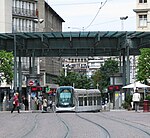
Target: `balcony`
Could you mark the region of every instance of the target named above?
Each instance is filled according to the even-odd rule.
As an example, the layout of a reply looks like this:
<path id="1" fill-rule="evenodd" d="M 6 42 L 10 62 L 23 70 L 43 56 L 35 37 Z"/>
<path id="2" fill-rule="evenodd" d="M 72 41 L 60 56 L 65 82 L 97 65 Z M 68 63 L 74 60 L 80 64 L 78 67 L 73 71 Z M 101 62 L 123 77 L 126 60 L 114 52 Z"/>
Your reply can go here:
<path id="1" fill-rule="evenodd" d="M 36 11 L 37 10 L 22 9 L 24 8 L 13 7 L 12 9 L 12 13 L 13 15 L 22 16 L 28 17 L 37 18 Z"/>

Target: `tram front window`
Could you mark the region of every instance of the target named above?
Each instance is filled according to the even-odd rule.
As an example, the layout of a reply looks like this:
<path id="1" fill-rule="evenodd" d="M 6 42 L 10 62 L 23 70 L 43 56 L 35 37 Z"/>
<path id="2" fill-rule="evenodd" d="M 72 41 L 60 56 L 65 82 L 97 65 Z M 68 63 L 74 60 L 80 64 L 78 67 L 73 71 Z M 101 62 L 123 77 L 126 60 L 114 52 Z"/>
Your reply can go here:
<path id="1" fill-rule="evenodd" d="M 61 94 L 60 92 L 60 104 L 66 106 L 71 104 L 72 102 L 71 98 L 72 99 L 71 97 L 71 93 L 66 92 L 62 92 Z"/>

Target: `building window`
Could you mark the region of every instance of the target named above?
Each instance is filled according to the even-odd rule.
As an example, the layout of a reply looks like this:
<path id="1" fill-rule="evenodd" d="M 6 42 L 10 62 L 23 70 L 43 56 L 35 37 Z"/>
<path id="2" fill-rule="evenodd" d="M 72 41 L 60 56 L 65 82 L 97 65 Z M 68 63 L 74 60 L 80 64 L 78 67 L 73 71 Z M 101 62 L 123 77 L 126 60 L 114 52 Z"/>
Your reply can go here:
<path id="1" fill-rule="evenodd" d="M 147 25 L 147 15 L 139 15 L 139 27 L 146 27 Z"/>
<path id="2" fill-rule="evenodd" d="M 139 0 L 139 3 L 147 3 L 147 0 Z"/>

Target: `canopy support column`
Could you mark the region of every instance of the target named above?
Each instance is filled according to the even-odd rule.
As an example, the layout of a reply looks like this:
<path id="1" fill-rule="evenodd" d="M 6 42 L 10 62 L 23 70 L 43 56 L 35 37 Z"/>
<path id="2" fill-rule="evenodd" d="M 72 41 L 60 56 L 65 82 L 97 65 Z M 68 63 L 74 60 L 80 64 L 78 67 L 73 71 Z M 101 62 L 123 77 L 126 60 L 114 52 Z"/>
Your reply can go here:
<path id="1" fill-rule="evenodd" d="M 16 54 L 17 56 L 16 48 L 17 44 L 15 43 L 17 43 L 16 38 L 16 34 L 14 34 L 14 92 L 17 92 L 17 59 Z"/>
<path id="2" fill-rule="evenodd" d="M 22 96 L 22 74 L 21 61 L 21 55 L 20 53 L 19 55 L 19 62 L 18 66 L 19 78 L 19 95 Z M 21 51 L 19 52 L 21 53 Z M 21 97 L 20 96 L 20 98 L 21 98 Z"/>
<path id="3" fill-rule="evenodd" d="M 126 52 L 125 48 L 122 49 L 123 59 L 123 86 L 127 85 L 126 84 L 126 65 L 125 54 L 125 50 Z M 124 93 L 125 95 L 125 101 L 126 99 L 126 92 Z"/>

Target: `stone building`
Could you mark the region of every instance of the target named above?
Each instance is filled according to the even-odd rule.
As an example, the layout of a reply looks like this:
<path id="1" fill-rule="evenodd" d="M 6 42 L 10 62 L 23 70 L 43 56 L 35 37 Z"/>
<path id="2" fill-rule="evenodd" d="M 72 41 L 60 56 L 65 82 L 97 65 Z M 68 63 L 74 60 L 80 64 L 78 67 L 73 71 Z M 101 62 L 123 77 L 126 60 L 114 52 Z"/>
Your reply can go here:
<path id="1" fill-rule="evenodd" d="M 19 32 L 23 33 L 30 32 L 58 32 L 62 31 L 62 24 L 64 21 L 48 4 L 48 3 L 43 0 L 0 0 L 0 6 L 1 4 L 0 13 L 1 11 L 0 20 L 0 33 L 10 33 Z M 41 86 L 44 87 L 52 85 L 54 86 L 55 79 L 56 79 L 60 72 L 61 66 L 61 62 L 60 58 L 56 58 L 52 57 L 50 58 L 40 57 L 36 57 L 34 63 L 35 61 L 34 72 L 36 74 L 41 74 Z M 26 86 L 26 84 L 27 78 L 26 80 L 26 75 L 30 73 L 29 67 L 30 61 L 29 57 L 22 57 L 21 59 L 22 75 L 22 86 L 25 90 Z M 13 89 L 13 83 L 11 87 L 9 88 Z M 3 83 L 1 86 L 2 87 Z"/>
<path id="2" fill-rule="evenodd" d="M 136 13 L 136 30 L 139 31 L 149 31 L 150 29 L 150 1 L 148 0 L 136 0 L 136 9 L 132 10 Z"/>

